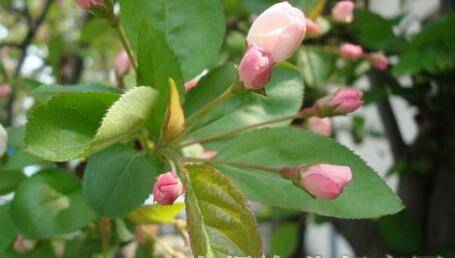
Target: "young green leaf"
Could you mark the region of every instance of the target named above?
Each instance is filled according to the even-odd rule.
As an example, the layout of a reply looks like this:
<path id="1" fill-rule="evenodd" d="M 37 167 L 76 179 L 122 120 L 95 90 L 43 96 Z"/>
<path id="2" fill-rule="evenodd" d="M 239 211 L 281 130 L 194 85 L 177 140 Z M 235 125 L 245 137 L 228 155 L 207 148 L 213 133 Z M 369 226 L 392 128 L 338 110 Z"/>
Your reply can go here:
<path id="1" fill-rule="evenodd" d="M 141 207 L 129 213 L 128 217 L 133 223 L 138 224 L 157 224 L 161 223 L 172 222 L 178 214 L 182 212 L 185 207 L 184 203 L 177 202 L 172 205 L 168 206 L 160 205 L 150 205 Z"/>
<path id="2" fill-rule="evenodd" d="M 142 19 L 145 19 L 162 32 L 169 45 L 175 53 L 181 63 L 185 81 L 192 79 L 216 59 L 219 50 L 223 41 L 225 26 L 224 16 L 220 0 L 200 0 L 196 1 L 178 0 L 160 0 L 156 1 L 142 0 L 120 0 L 121 20 L 135 49 Z M 179 84 L 176 77 L 170 77 L 176 80 L 177 84 Z M 159 58 L 160 62 L 165 58 Z M 139 43 L 138 50 L 141 48 Z M 168 84 L 163 84 L 163 87 Z"/>
<path id="3" fill-rule="evenodd" d="M 278 207 L 312 212 L 322 215 L 343 218 L 372 218 L 395 213 L 404 208 L 400 200 L 371 168 L 367 166 L 363 160 L 346 148 L 333 140 L 304 130 L 292 128 L 264 128 L 239 135 L 224 145 L 214 159 L 219 159 L 281 168 L 307 164 L 324 163 L 349 166 L 352 170 L 353 180 L 349 183 L 340 197 L 333 201 L 314 199 L 305 192 L 293 185 L 290 181 L 272 173 L 254 170 L 235 169 L 230 167 L 223 167 L 223 171 L 230 177 L 251 200 Z"/>
<path id="4" fill-rule="evenodd" d="M 133 137 L 139 133 L 144 129 L 149 118 L 158 100 L 159 93 L 155 90 L 149 87 L 142 86 L 133 88 L 124 94 L 111 106 L 102 120 L 101 125 L 98 129 L 96 134 L 84 156 L 87 156 L 95 152 L 111 145 L 117 142 Z"/>
<path id="5" fill-rule="evenodd" d="M 297 55 L 297 63 L 301 71 L 306 84 L 313 87 L 317 87 L 322 86 L 335 70 L 335 62 L 337 58 L 337 55 L 330 53 L 322 48 L 312 47 L 305 47 L 298 50 Z"/>
<path id="6" fill-rule="evenodd" d="M 9 203 L 0 206 L 0 222 L 1 228 L 0 226 L 1 231 L 0 238 L 0 257 L 2 253 L 2 252 L 6 250 L 11 244 L 14 240 L 16 236 L 16 230 L 12 221 L 12 219 L 10 213 L 10 205 Z"/>
<path id="7" fill-rule="evenodd" d="M 87 206 L 82 197 L 80 182 L 78 178 L 66 171 L 62 170 L 47 170 L 39 173 L 24 181 L 17 190 L 11 205 L 11 215 L 14 223 L 19 232 L 26 237 L 35 238 L 47 238 L 54 235 L 69 233 L 85 226 L 97 217 L 95 213 Z"/>
<path id="8" fill-rule="evenodd" d="M 164 132 L 164 136 L 167 140 L 171 140 L 181 134 L 184 129 L 185 119 L 183 109 L 180 100 L 178 91 L 176 86 L 174 80 L 170 79 L 169 82 L 169 90 L 170 94 L 169 99 L 169 106 L 167 112 L 165 125 Z"/>
<path id="9" fill-rule="evenodd" d="M 127 213 L 138 207 L 143 203 L 150 193 L 156 178 L 163 170 L 163 166 L 159 161 L 144 153 L 139 153 L 129 146 L 120 145 L 116 145 L 91 157 L 88 162 L 83 183 L 84 196 L 89 204 L 100 216 L 111 217 L 119 216 Z"/>
<path id="10" fill-rule="evenodd" d="M 184 88 L 183 90 L 183 82 L 179 63 L 173 52 L 168 45 L 164 34 L 160 31 L 156 29 L 148 22 L 144 20 L 141 25 L 139 32 L 138 45 L 138 84 L 150 86 L 155 89 L 161 94 L 155 109 L 152 113 L 150 121 L 149 128 L 154 138 L 159 137 L 165 119 L 165 115 L 169 105 L 170 94 L 169 85 L 169 78 L 174 80 L 180 96 L 183 101 Z"/>
<path id="11" fill-rule="evenodd" d="M 0 172 L 0 195 L 6 194 L 15 190 L 18 185 L 26 178 L 21 169 L 15 169 L 11 170 L 5 169 L 1 169 Z"/>
<path id="12" fill-rule="evenodd" d="M 221 173 L 212 167 L 205 165 L 187 165 L 187 179 L 185 184 L 186 196 L 186 203 L 188 226 L 194 256 L 214 257 L 239 256 L 250 256 L 256 258 L 262 257 L 262 252 L 261 241 L 257 229 L 257 225 L 254 216 L 249 209 L 246 200 L 232 182 Z"/>

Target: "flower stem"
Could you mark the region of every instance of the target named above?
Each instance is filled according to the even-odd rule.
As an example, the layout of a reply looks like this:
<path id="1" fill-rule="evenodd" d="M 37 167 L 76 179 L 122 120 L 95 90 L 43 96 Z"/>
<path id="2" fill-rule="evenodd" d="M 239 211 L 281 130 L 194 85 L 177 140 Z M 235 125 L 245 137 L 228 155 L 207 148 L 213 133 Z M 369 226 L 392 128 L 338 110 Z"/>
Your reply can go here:
<path id="1" fill-rule="evenodd" d="M 125 32 L 119 21 L 117 21 L 114 27 L 119 36 L 119 38 L 129 58 L 133 68 L 136 74 L 137 74 L 137 63 L 133 54 L 133 53 L 132 49 L 129 43 Z"/>
<path id="2" fill-rule="evenodd" d="M 229 131 L 224 132 L 210 136 L 204 137 L 186 142 L 183 143 L 178 146 L 180 148 L 198 143 L 207 142 L 227 137 L 236 135 L 242 132 L 260 127 L 264 126 L 278 123 L 283 122 L 288 120 L 292 120 L 301 118 L 305 118 L 309 116 L 305 113 L 299 112 L 299 113 L 282 117 L 280 118 L 275 119 L 259 123 L 253 124 L 243 127 Z"/>
<path id="3" fill-rule="evenodd" d="M 239 162 L 229 161 L 217 159 L 210 160 L 198 158 L 190 157 L 184 157 L 185 161 L 190 162 L 204 163 L 215 164 L 220 164 L 238 168 L 259 170 L 269 172 L 280 175 L 281 174 L 281 170 L 280 168 L 276 168 L 265 166 L 253 164 L 243 163 Z"/>

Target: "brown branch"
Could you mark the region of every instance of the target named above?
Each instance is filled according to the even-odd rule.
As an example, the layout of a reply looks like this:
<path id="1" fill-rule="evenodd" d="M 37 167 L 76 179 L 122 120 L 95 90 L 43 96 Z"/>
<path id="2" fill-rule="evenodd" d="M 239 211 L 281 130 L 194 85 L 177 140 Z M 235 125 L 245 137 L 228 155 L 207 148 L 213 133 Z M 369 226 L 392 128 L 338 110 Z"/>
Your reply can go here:
<path id="1" fill-rule="evenodd" d="M 28 48 L 31 44 L 36 35 L 37 32 L 44 20 L 48 13 L 53 0 L 47 0 L 44 5 L 43 9 L 41 13 L 31 27 L 29 26 L 27 33 L 24 39 L 20 45 L 20 51 L 21 53 L 19 58 L 15 69 L 13 78 L 19 77 L 21 71 L 26 57 Z M 12 124 L 13 116 L 13 106 L 15 98 L 15 93 L 14 89 L 7 103 L 7 112 L 8 110 L 7 119 L 7 124 L 10 125 Z M 24 9 L 27 10 L 29 9 Z"/>

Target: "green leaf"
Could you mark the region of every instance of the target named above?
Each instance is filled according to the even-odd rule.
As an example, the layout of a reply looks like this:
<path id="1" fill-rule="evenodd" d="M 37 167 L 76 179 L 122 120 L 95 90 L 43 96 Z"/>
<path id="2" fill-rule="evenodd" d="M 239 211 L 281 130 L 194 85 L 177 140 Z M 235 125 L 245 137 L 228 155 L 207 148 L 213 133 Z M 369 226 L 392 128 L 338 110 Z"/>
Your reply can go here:
<path id="1" fill-rule="evenodd" d="M 170 93 L 169 88 L 169 79 L 174 79 L 181 97 L 184 91 L 182 77 L 178 61 L 174 54 L 167 44 L 166 39 L 163 33 L 151 26 L 150 22 L 144 21 L 140 27 L 138 43 L 138 61 L 139 65 L 138 70 L 138 84 L 150 86 L 159 91 L 160 95 L 156 108 L 152 113 L 151 122 L 149 128 L 153 137 L 159 137 L 165 118 L 165 114 L 169 104 Z"/>
<path id="2" fill-rule="evenodd" d="M 113 217 L 119 216 L 127 213 L 138 207 L 143 203 L 150 193 L 156 178 L 159 174 L 163 172 L 163 167 L 159 161 L 144 153 L 139 153 L 130 147 L 122 145 L 116 145 L 91 157 L 88 162 L 84 177 L 83 188 L 85 198 L 89 204 L 100 216 Z"/>
<path id="3" fill-rule="evenodd" d="M 185 81 L 192 79 L 211 63 L 216 60 L 217 55 L 223 41 L 225 26 L 224 16 L 221 4 L 219 0 L 200 0 L 196 1 L 178 0 L 158 0 L 154 1 L 144 0 L 120 0 L 121 20 L 134 47 L 138 37 L 140 24 L 144 18 L 152 24 L 164 34 L 167 41 L 181 63 Z"/>
<path id="4" fill-rule="evenodd" d="M 142 132 L 158 100 L 159 93 L 151 88 L 142 86 L 133 88 L 124 94 L 111 106 L 102 120 L 101 125 L 98 129 L 96 134 L 90 145 L 89 149 L 87 149 L 84 156 L 86 156 L 103 149 L 117 142 L 132 138 Z"/>
<path id="5" fill-rule="evenodd" d="M 353 180 L 349 183 L 340 197 L 333 201 L 314 199 L 304 191 L 293 185 L 290 181 L 272 173 L 254 170 L 244 170 L 224 167 L 223 170 L 240 188 L 251 200 L 278 207 L 312 212 L 322 215 L 343 218 L 371 218 L 396 213 L 404 208 L 400 200 L 371 168 L 366 165 L 364 161 L 345 147 L 331 139 L 296 128 L 264 128 L 239 135 L 224 145 L 215 158 L 237 162 L 250 163 L 279 168 L 307 164 L 324 163 L 349 166 L 352 170 Z"/>
<path id="6" fill-rule="evenodd" d="M 69 92 L 97 92 L 116 93 L 120 93 L 120 90 L 116 88 L 97 83 L 86 83 L 88 84 L 68 85 L 43 85 L 32 91 L 32 94 L 38 104 L 43 104 L 47 102 L 54 96 L 58 94 Z"/>
<path id="7" fill-rule="evenodd" d="M 206 165 L 187 165 L 187 180 L 185 184 L 188 228 L 194 256 L 215 257 L 219 258 L 229 256 L 249 256 L 257 258 L 262 256 L 262 252 L 261 241 L 257 229 L 257 225 L 254 216 L 250 210 L 244 197 L 228 178 L 215 169 Z"/>
<path id="8" fill-rule="evenodd" d="M 228 63 L 218 67 L 210 71 L 208 74 L 201 78 L 196 87 L 192 89 L 188 92 L 185 104 L 185 113 L 187 117 L 193 114 L 209 103 L 215 99 L 225 91 L 229 88 L 229 87 L 235 80 L 237 72 L 233 63 Z"/>
<path id="9" fill-rule="evenodd" d="M 184 130 L 185 120 L 183 108 L 181 103 L 175 82 L 171 79 L 169 79 L 169 93 L 170 91 L 169 105 L 166 114 L 166 118 L 164 132 L 164 136 L 166 140 L 171 140 L 175 138 L 181 134 Z"/>
<path id="10" fill-rule="evenodd" d="M 256 94 L 246 94 L 234 96 L 211 114 L 205 124 L 191 135 L 195 138 L 211 135 L 244 126 L 274 119 L 282 116 L 294 114 L 299 111 L 303 100 L 303 82 L 297 70 L 289 65 L 282 65 L 275 68 L 272 77 L 271 81 L 266 87 L 267 96 L 263 96 Z"/>
<path id="11" fill-rule="evenodd" d="M 271 253 L 275 255 L 279 255 L 281 257 L 290 257 L 294 252 L 298 244 L 299 238 L 299 234 L 298 225 L 295 223 L 286 223 L 280 225 L 273 233 L 271 239 Z"/>
<path id="12" fill-rule="evenodd" d="M 393 72 L 396 75 L 414 75 L 423 71 L 435 74 L 441 73 L 455 68 L 455 32 L 454 28 L 455 24 L 455 14 L 451 14 L 453 15 L 440 17 L 427 25 L 424 28 L 409 44 L 400 55 L 399 63 L 394 67 Z"/>
<path id="13" fill-rule="evenodd" d="M 310 47 L 306 46 L 301 48 L 297 53 L 297 63 L 301 71 L 304 78 L 306 84 L 313 87 L 318 87 L 323 85 L 326 81 L 332 74 L 335 68 L 335 62 L 337 58 L 337 55 L 330 53 L 322 48 L 316 47 Z"/>
<path id="14" fill-rule="evenodd" d="M 25 140 L 27 148 L 30 152 L 43 158 L 55 161 L 63 161 L 88 156 L 117 142 L 127 140 L 142 132 L 158 98 L 158 94 L 154 89 L 147 87 L 135 87 L 124 94 L 118 99 L 116 94 L 106 93 L 67 93 L 58 95 L 43 105 L 38 107 L 31 113 L 29 122 L 26 128 L 26 136 Z"/>
<path id="15" fill-rule="evenodd" d="M 9 203 L 0 206 L 0 228 L 1 232 L 0 237 L 0 257 L 2 253 L 2 252 L 6 250 L 12 243 L 16 237 L 16 230 L 12 221 L 12 219 L 10 213 L 10 205 Z"/>
<path id="16" fill-rule="evenodd" d="M 79 229 L 85 226 L 97 217 L 95 214 L 87 205 L 84 201 L 82 196 L 80 183 L 78 178 L 66 171 L 60 170 L 47 170 L 39 173 L 24 181 L 17 190 L 11 205 L 11 214 L 14 223 L 19 232 L 26 237 L 33 238 L 47 238 L 56 235 L 68 233 Z"/>
<path id="17" fill-rule="evenodd" d="M 15 190 L 20 183 L 26 178 L 25 176 L 20 169 L 9 170 L 1 169 L 0 172 L 0 195 L 6 194 Z"/>
<path id="18" fill-rule="evenodd" d="M 136 224 L 158 224 L 163 223 L 172 222 L 178 214 L 182 212 L 185 207 L 184 203 L 175 203 L 169 206 L 159 205 L 150 205 L 139 208 L 128 214 L 129 219 Z"/>
<path id="19" fill-rule="evenodd" d="M 387 20 L 381 16 L 370 11 L 362 9 L 355 9 L 355 18 L 352 24 L 355 34 L 355 36 L 359 38 L 362 44 L 370 48 L 377 50 L 397 51 L 403 46 L 405 42 L 403 39 L 396 36 L 395 35 L 392 29 L 393 22 Z"/>
<path id="20" fill-rule="evenodd" d="M 118 94 L 104 93 L 66 93 L 55 96 L 44 105 L 39 106 L 32 111 L 29 116 L 29 120 L 26 126 L 25 140 L 25 144 L 28 151 L 42 158 L 54 161 L 64 161 L 76 158 L 81 157 L 87 149 L 95 135 L 103 117 L 110 105 L 118 98 Z"/>
<path id="21" fill-rule="evenodd" d="M 2 258 L 56 258 L 53 248 L 50 242 L 48 241 L 44 241 L 37 245 L 35 249 L 29 252 L 25 253 L 20 253 L 16 252 L 13 248 L 9 248 L 5 254 Z"/>

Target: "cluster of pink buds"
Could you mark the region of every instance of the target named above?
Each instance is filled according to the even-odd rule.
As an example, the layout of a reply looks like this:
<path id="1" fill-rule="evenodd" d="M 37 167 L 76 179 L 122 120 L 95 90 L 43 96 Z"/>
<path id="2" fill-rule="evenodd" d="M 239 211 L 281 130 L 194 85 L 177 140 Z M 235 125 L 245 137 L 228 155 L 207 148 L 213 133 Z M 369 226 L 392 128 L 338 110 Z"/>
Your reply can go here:
<path id="1" fill-rule="evenodd" d="M 247 89 L 260 89 L 264 87 L 270 79 L 274 64 L 281 62 L 291 57 L 301 44 L 304 38 L 307 26 L 305 16 L 302 11 L 292 6 L 287 2 L 281 2 L 272 6 L 259 15 L 253 23 L 247 37 L 248 48 L 239 65 L 239 77 L 241 81 Z"/>
<path id="2" fill-rule="evenodd" d="M 329 164 L 314 164 L 316 165 L 305 166 L 301 166 L 293 168 L 283 168 L 281 171 L 282 176 L 292 181 L 297 186 L 309 193 L 313 197 L 322 199 L 331 200 L 335 199 L 340 196 L 346 186 L 352 179 L 352 173 L 350 168 L 346 166 L 333 165 Z"/>
<path id="3" fill-rule="evenodd" d="M 163 205 L 172 205 L 178 197 L 180 195 L 184 192 L 184 187 L 180 180 L 176 175 L 171 172 L 166 172 L 168 173 L 161 174 L 157 179 L 152 191 L 155 200 L 158 204 Z"/>
<path id="4" fill-rule="evenodd" d="M 347 43 L 343 43 L 339 48 L 339 52 L 342 58 L 346 59 L 344 60 L 354 61 L 362 58 L 369 61 L 374 68 L 378 70 L 383 71 L 387 69 L 389 65 L 389 63 L 387 57 L 381 53 L 373 53 L 369 54 L 364 52 L 362 47 L 358 45 Z"/>

